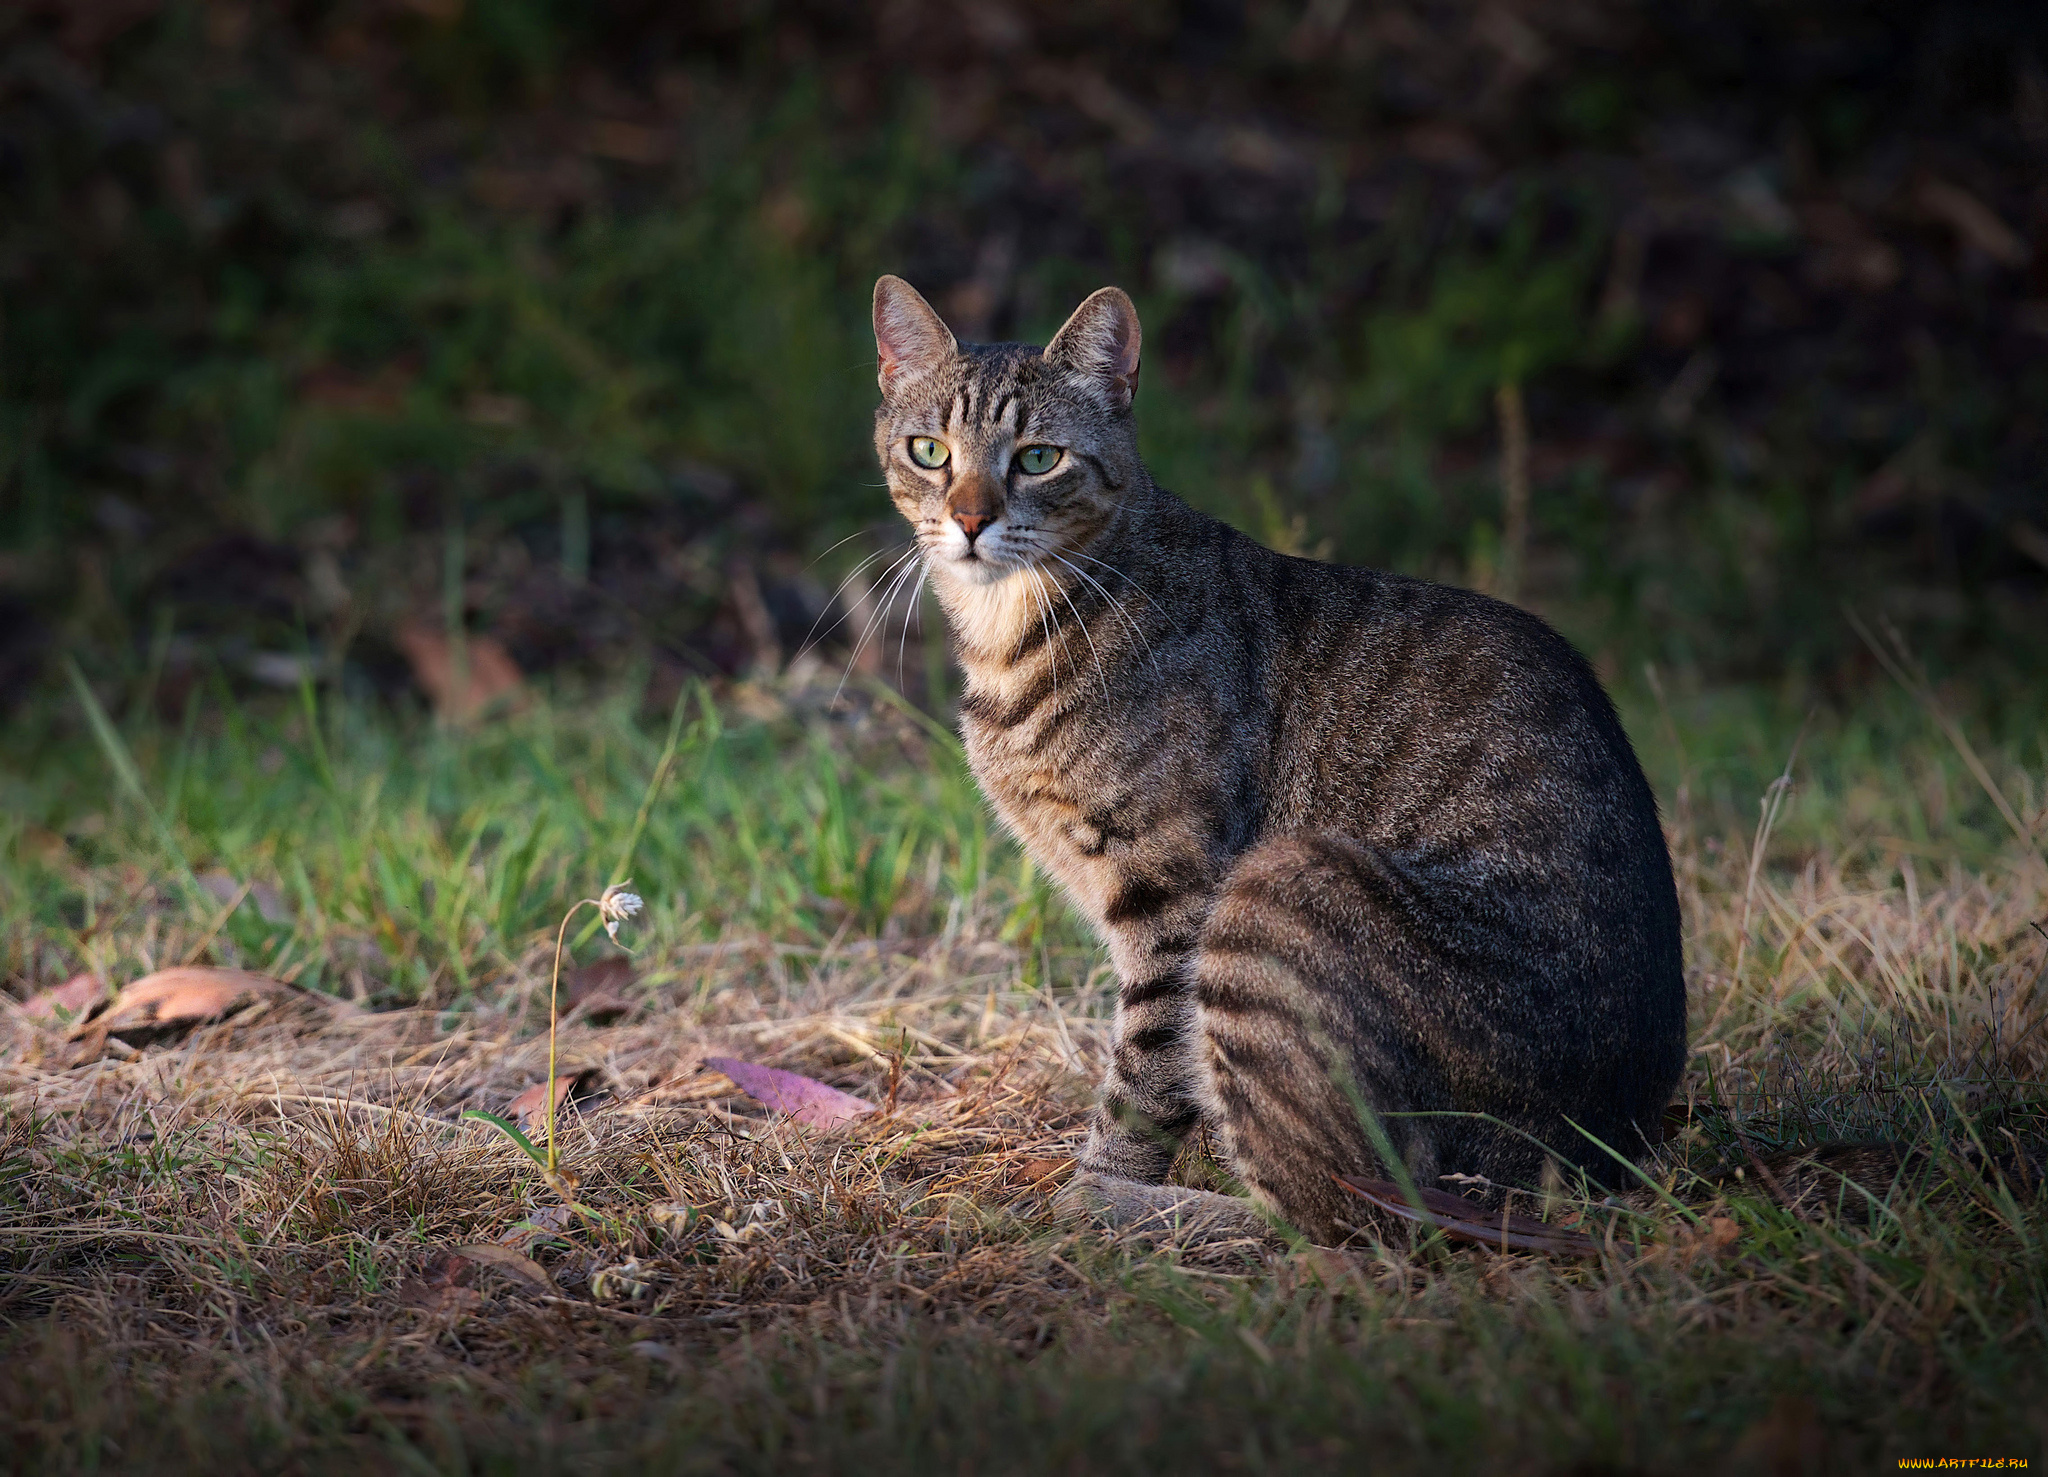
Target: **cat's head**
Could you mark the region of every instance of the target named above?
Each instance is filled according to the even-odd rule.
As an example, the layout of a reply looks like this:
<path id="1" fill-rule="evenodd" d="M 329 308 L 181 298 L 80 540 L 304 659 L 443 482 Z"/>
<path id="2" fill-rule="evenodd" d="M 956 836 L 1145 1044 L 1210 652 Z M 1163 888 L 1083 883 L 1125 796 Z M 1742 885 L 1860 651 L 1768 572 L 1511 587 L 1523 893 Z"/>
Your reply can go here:
<path id="1" fill-rule="evenodd" d="M 915 531 L 919 546 L 935 575 L 975 585 L 994 584 L 1019 569 L 1083 548 L 1105 527 L 1142 477 L 1131 410 L 1139 366 L 1140 328 L 1135 308 L 1121 289 L 1102 288 L 1087 299 L 1043 350 L 1028 345 L 961 345 L 920 294 L 899 278 L 884 275 L 876 284 L 873 311 L 883 398 L 876 417 L 876 446 L 892 497 Z"/>

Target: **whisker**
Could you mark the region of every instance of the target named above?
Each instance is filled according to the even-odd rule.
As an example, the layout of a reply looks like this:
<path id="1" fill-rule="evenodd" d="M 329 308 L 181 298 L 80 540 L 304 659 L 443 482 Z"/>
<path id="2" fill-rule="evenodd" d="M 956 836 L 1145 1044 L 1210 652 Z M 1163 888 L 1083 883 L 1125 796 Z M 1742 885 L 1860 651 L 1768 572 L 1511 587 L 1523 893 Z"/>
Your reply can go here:
<path id="1" fill-rule="evenodd" d="M 1042 586 L 1033 590 L 1034 604 L 1038 606 L 1042 628 L 1045 636 L 1048 659 L 1051 663 L 1051 671 L 1054 701 L 1057 706 L 1058 699 L 1057 659 L 1052 650 L 1051 624 L 1047 616 L 1049 603 L 1042 600 Z M 1036 571 L 1030 564 L 1022 566 L 1026 571 L 1035 575 Z"/>
<path id="2" fill-rule="evenodd" d="M 1101 583 L 1057 552 L 1048 548 L 1047 552 L 1090 584 L 1139 639 L 1157 674 L 1159 670 L 1156 655 L 1142 630 L 1124 608 L 1123 602 L 1116 599 Z"/>
<path id="3" fill-rule="evenodd" d="M 1102 683 L 1106 706 L 1112 702 L 1105 664 L 1085 622 L 1064 586 L 1055 581 L 1054 586 L 1066 602 L 1089 646 Z"/>
<path id="4" fill-rule="evenodd" d="M 821 642 L 849 618 L 852 611 L 843 608 L 838 619 L 823 631 L 818 631 L 818 625 L 844 592 L 867 566 L 906 545 L 902 543 L 891 545 L 859 562 L 840 583 L 826 603 L 825 609 L 820 612 L 796 653 L 791 659 L 793 661 L 810 651 L 817 642 Z M 882 577 L 886 579 L 896 566 L 893 562 Z M 914 553 L 915 539 L 906 541 Z"/>
<path id="5" fill-rule="evenodd" d="M 829 706 L 836 705 L 853 668 L 869 640 L 881 626 L 893 598 L 915 566 L 909 561 L 916 556 L 915 552 L 891 567 L 898 571 L 878 603 L 878 608 L 849 655 L 847 663 Z"/>
<path id="6" fill-rule="evenodd" d="M 1051 601 L 1052 590 L 1058 589 L 1057 582 L 1051 578 L 1050 574 L 1034 563 L 1027 566 L 1037 580 L 1046 597 L 1045 604 L 1059 638 L 1061 653 L 1067 657 L 1071 676 L 1079 676 L 1078 664 L 1073 657 L 1065 626 L 1058 618 Z"/>
<path id="7" fill-rule="evenodd" d="M 1179 633 L 1184 635 L 1185 631 L 1174 618 L 1170 611 L 1122 569 L 1078 550 L 1071 550 L 1074 555 L 1116 575 L 1146 599 L 1151 606 L 1160 611 Z"/>
<path id="8" fill-rule="evenodd" d="M 804 572 L 808 573 L 814 567 L 838 548 L 849 542 L 864 536 L 870 530 L 864 529 L 858 529 L 853 533 L 848 535 L 822 551 L 804 566 Z"/>
<path id="9" fill-rule="evenodd" d="M 929 564 L 921 568 L 916 584 L 911 593 L 899 640 L 899 691 L 906 685 L 904 674 L 904 660 L 911 615 L 916 614 L 922 639 L 922 615 L 921 596 L 929 571 Z"/>

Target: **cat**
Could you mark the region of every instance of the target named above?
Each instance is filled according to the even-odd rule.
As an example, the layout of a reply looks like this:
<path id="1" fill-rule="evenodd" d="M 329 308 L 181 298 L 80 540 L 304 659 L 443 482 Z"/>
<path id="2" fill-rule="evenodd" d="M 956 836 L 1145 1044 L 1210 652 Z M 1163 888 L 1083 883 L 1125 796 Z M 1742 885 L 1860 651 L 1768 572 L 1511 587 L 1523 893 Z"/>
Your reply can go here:
<path id="1" fill-rule="evenodd" d="M 909 283 L 884 275 L 872 302 L 881 392 L 874 447 L 954 636 L 965 680 L 959 718 L 971 770 L 1002 820 L 1103 939 L 1119 980 L 1110 1060 L 1069 1198 L 1113 1225 L 1164 1215 L 1232 1227 L 1258 1221 L 1241 1199 L 1162 1185 L 1181 1140 L 1206 1123 L 1228 1167 L 1268 1216 L 1327 1244 L 1374 1225 L 1335 1177 L 1406 1174 L 1431 1189 L 1451 1175 L 1530 1187 L 1557 1165 L 1606 1181 L 1655 1127 L 1685 1060 L 1685 1004 L 1677 892 L 1653 796 L 1613 707 L 1583 657 L 1535 615 L 1467 590 L 1277 554 L 1155 485 L 1138 456 L 1134 416 L 1142 331 L 1131 299 L 1114 287 L 1090 295 L 1046 346 L 962 344 Z"/>

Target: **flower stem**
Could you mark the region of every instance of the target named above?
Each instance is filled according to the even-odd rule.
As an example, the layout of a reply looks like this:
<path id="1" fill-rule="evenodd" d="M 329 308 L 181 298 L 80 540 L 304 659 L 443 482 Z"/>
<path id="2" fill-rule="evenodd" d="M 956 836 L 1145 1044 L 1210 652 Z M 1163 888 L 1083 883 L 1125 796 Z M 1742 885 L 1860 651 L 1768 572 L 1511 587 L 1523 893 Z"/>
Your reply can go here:
<path id="1" fill-rule="evenodd" d="M 551 1177 L 557 1173 L 557 1158 L 555 1129 L 557 1096 L 555 1089 L 557 1061 L 558 996 L 560 969 L 567 923 L 581 906 L 601 907 L 596 899 L 582 899 L 573 904 L 565 914 L 559 926 L 550 989 L 549 1036 L 548 1066 L 543 1092 L 544 1096 L 546 1137 L 545 1141 L 546 1171 Z"/>

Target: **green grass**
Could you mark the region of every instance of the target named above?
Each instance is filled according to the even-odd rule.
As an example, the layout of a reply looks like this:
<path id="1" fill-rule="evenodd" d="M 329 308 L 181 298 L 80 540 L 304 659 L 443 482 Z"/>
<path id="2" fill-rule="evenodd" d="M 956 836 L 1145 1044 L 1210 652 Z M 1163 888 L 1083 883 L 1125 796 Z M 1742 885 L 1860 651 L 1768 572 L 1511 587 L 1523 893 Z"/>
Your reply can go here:
<path id="1" fill-rule="evenodd" d="M 121 930 L 102 918 L 171 901 L 141 896 L 181 868 L 273 882 L 292 907 L 293 925 L 267 924 L 249 903 L 223 922 L 219 943 L 240 962 L 334 991 L 336 940 L 359 939 L 379 952 L 376 988 L 390 1000 L 459 998 L 514 969 L 572 899 L 627 876 L 651 899 L 658 946 L 701 942 L 736 930 L 819 943 L 839 933 L 928 935 L 943 930 L 949 910 L 1001 911 L 1013 937 L 1050 927 L 1064 949 L 1082 938 L 992 819 L 951 737 L 880 688 L 854 688 L 854 701 L 828 710 L 833 674 L 786 697 L 758 689 L 754 716 L 720 709 L 707 686 L 687 685 L 659 717 L 634 685 L 592 692 L 569 686 L 505 720 L 470 731 L 326 694 L 250 706 L 216 688 L 194 694 L 177 726 L 143 718 L 95 732 L 77 698 L 32 713 L 11 732 L 0 835 L 8 859 L 0 968 L 32 977 L 58 968 L 50 951 Z M 1667 679 L 1620 688 L 1625 715 L 1670 821 L 1708 848 L 1747 846 L 1759 801 L 1790 758 L 1795 782 L 1774 829 L 1778 857 L 1796 860 L 1824 849 L 1837 863 L 1879 870 L 1910 856 L 1936 877 L 1947 866 L 1982 867 L 2012 842 L 1998 809 L 1928 712 L 1902 692 L 1875 695 L 1851 713 L 1752 689 L 1673 691 Z M 2021 815 L 2039 811 L 2048 737 L 2016 701 L 1983 704 L 1966 718 Z M 145 800 L 114 780 L 122 763 L 138 766 Z"/>
<path id="2" fill-rule="evenodd" d="M 8 969 L 32 972 L 47 949 L 118 931 L 123 911 L 155 905 L 132 890 L 78 888 L 79 862 L 93 878 L 176 866 L 275 880 L 297 920 L 290 926 L 266 923 L 252 903 L 224 921 L 218 945 L 237 962 L 338 991 L 336 942 L 347 938 L 374 952 L 379 999 L 460 999 L 511 971 L 574 898 L 626 876 L 652 901 L 655 948 L 743 932 L 819 943 L 839 933 L 937 932 L 954 904 L 977 911 L 1008 898 L 1026 929 L 1046 900 L 992 826 L 954 747 L 934 746 L 922 726 L 880 701 L 834 717 L 817 710 L 830 682 L 805 714 L 770 723 L 722 718 L 706 688 L 683 689 L 663 729 L 636 724 L 633 695 L 549 703 L 479 733 L 390 720 L 356 703 L 223 709 L 195 701 L 182 729 L 148 726 L 117 741 L 149 777 L 150 805 L 171 820 L 160 834 L 133 797 L 107 785 L 108 759 L 85 732 L 65 763 L 12 774 L 4 842 L 13 858 L 5 904 Z M 99 965 L 124 972 L 135 960 L 107 955 Z"/>

